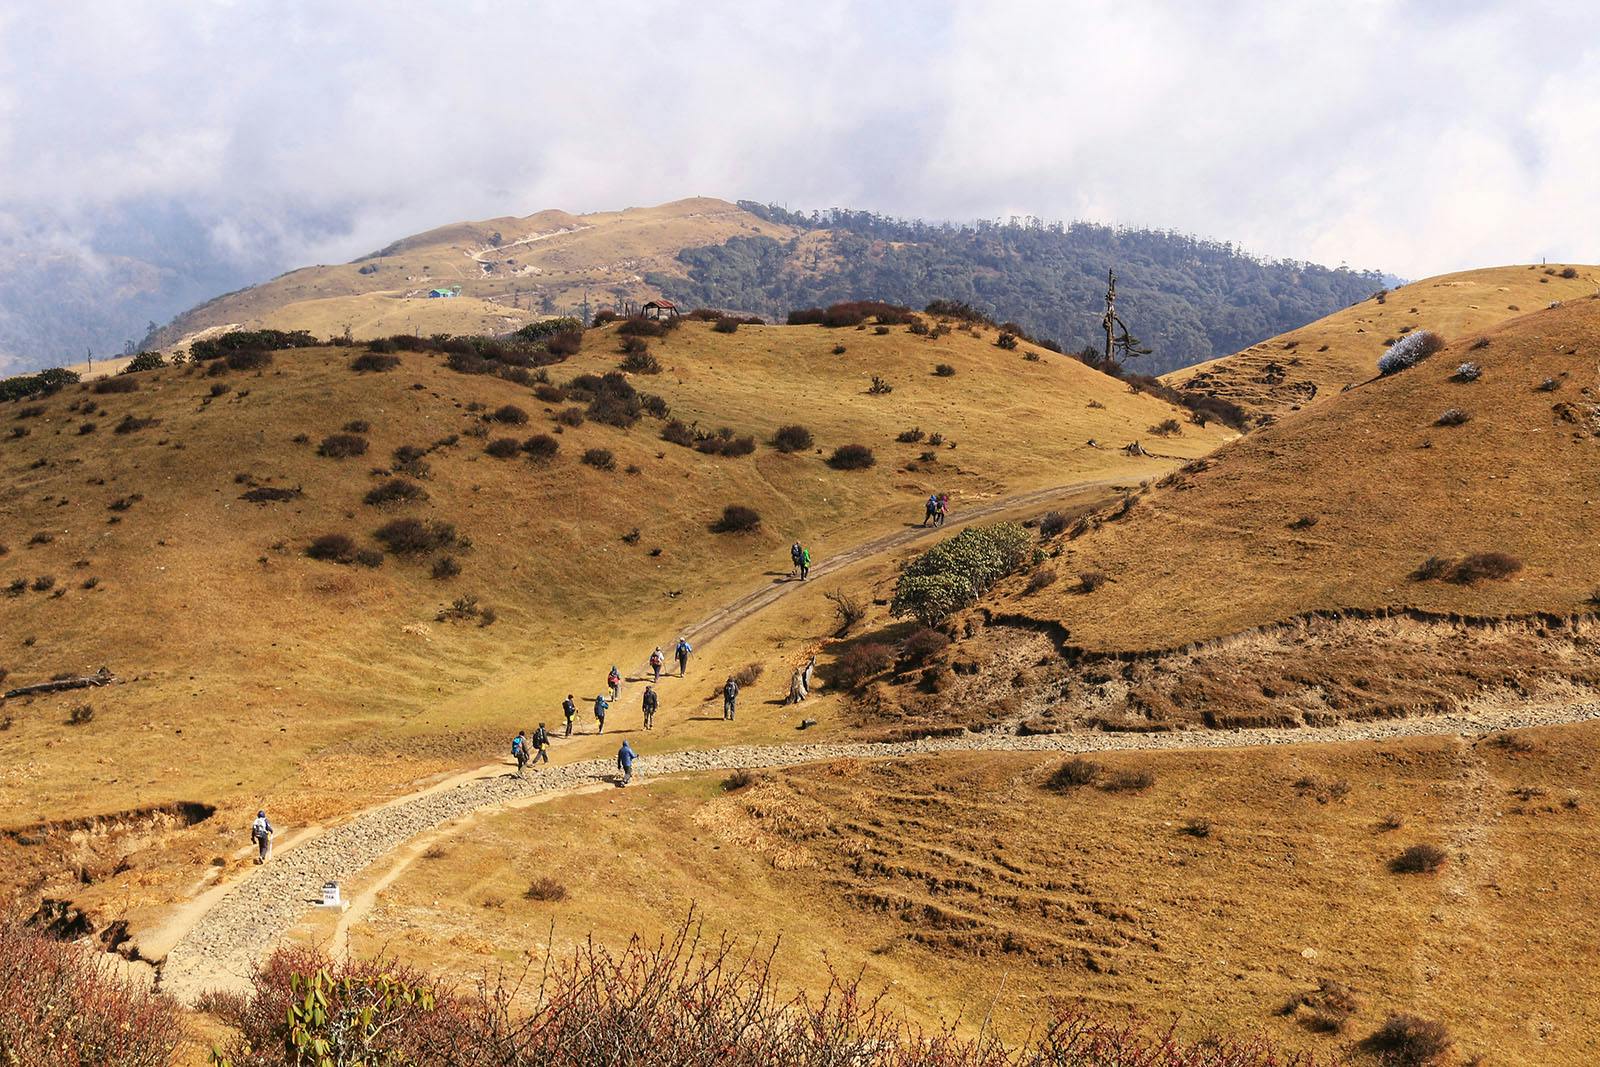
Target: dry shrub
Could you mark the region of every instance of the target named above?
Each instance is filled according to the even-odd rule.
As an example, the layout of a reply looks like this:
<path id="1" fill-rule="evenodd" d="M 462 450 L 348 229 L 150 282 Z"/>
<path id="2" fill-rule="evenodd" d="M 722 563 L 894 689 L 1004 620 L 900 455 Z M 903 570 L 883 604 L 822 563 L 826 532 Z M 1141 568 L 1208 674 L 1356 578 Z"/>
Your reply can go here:
<path id="1" fill-rule="evenodd" d="M 717 533 L 746 533 L 755 531 L 761 525 L 761 518 L 758 512 L 746 506 L 731 504 L 725 507 L 720 518 L 711 524 L 710 529 Z"/>
<path id="2" fill-rule="evenodd" d="M 153 417 L 140 417 L 129 414 L 123 417 L 113 428 L 113 432 L 117 434 L 126 434 L 138 431 L 156 424 L 159 420 Z"/>
<path id="3" fill-rule="evenodd" d="M 1363 1044 L 1369 1051 L 1376 1052 L 1387 1067 L 1425 1067 L 1438 1062 L 1455 1044 L 1444 1024 L 1408 1013 L 1399 1013 L 1390 1016 Z"/>
<path id="4" fill-rule="evenodd" d="M 550 876 L 543 876 L 533 880 L 524 894 L 525 899 L 536 901 L 551 902 L 557 902 L 566 899 L 568 892 L 564 885 Z"/>
<path id="5" fill-rule="evenodd" d="M 885 643 L 863 641 L 852 645 L 845 649 L 830 667 L 829 678 L 831 684 L 842 689 L 857 690 L 873 677 L 889 669 L 894 661 L 894 650 Z"/>
<path id="6" fill-rule="evenodd" d="M 956 369 L 951 365 L 942 363 L 935 366 L 934 376 L 945 377 L 953 377 L 956 373 Z"/>
<path id="7" fill-rule="evenodd" d="M 1047 540 L 1055 537 L 1064 532 L 1068 524 L 1068 517 L 1060 511 L 1052 511 L 1045 514 L 1039 521 L 1038 527 L 1041 539 Z"/>
<path id="8" fill-rule="evenodd" d="M 646 350 L 629 352 L 619 364 L 620 369 L 626 372 L 640 374 L 659 374 L 662 370 L 659 360 Z"/>
<path id="9" fill-rule="evenodd" d="M 899 432 L 895 440 L 900 443 L 916 443 L 922 441 L 926 435 L 918 426 Z"/>
<path id="10" fill-rule="evenodd" d="M 1517 559 L 1501 551 L 1469 554 L 1450 569 L 1448 580 L 1454 583 L 1469 585 L 1482 580 L 1499 580 L 1504 579 L 1520 571 L 1524 565 Z"/>
<path id="11" fill-rule="evenodd" d="M 461 567 L 459 563 L 453 556 L 446 555 L 438 558 L 433 564 L 431 570 L 431 577 L 436 580 L 445 580 L 452 579 L 460 575 Z"/>
<path id="12" fill-rule="evenodd" d="M 415 518 L 401 518 L 389 522 L 374 532 L 374 537 L 391 552 L 398 555 L 418 555 L 431 552 L 455 543 L 457 539 L 455 527 L 450 523 L 434 520 L 426 521 Z"/>
<path id="13" fill-rule="evenodd" d="M 581 462 L 597 469 L 605 471 L 614 471 L 616 467 L 615 457 L 610 450 L 602 448 L 592 448 L 585 451 L 581 458 Z"/>
<path id="14" fill-rule="evenodd" d="M 85 725 L 93 721 L 95 714 L 94 706 L 87 704 L 80 704 L 72 707 L 69 712 L 68 725 Z"/>
<path id="15" fill-rule="evenodd" d="M 529 459 L 537 463 L 545 463 L 554 459 L 559 451 L 559 444 L 552 435 L 544 434 L 536 434 L 525 440 L 520 447 L 528 455 Z"/>
<path id="16" fill-rule="evenodd" d="M 319 445 L 317 451 L 319 456 L 338 459 L 361 456 L 367 452 L 368 442 L 366 438 L 353 433 L 337 433 L 326 436 Z"/>
<path id="17" fill-rule="evenodd" d="M 682 447 L 694 447 L 697 441 L 696 433 L 691 427 L 680 420 L 674 419 L 667 422 L 663 427 L 660 434 L 661 439 Z"/>
<path id="18" fill-rule="evenodd" d="M 534 396 L 542 402 L 551 404 L 564 402 L 567 398 L 566 391 L 561 386 L 551 383 L 546 382 L 537 384 L 534 388 Z"/>
<path id="19" fill-rule="evenodd" d="M 1460 426 L 1470 421 L 1472 417 L 1470 413 L 1458 408 L 1450 408 L 1443 412 L 1435 421 L 1435 425 L 1442 427 Z"/>
<path id="20" fill-rule="evenodd" d="M 1389 868 L 1395 874 L 1410 874 L 1433 873 L 1442 867 L 1448 857 L 1445 850 L 1431 843 L 1420 843 L 1408 847 L 1390 861 Z"/>
<path id="21" fill-rule="evenodd" d="M 1057 579 L 1056 571 L 1045 569 L 1039 569 L 1032 574 L 1024 589 L 1025 596 L 1038 593 L 1053 584 Z"/>
<path id="22" fill-rule="evenodd" d="M 1103 572 L 1095 571 L 1087 571 L 1079 574 L 1079 591 L 1086 594 L 1092 593 L 1102 587 L 1108 579 Z"/>
<path id="23" fill-rule="evenodd" d="M 1212 823 L 1208 819 L 1200 818 L 1189 818 L 1179 832 L 1197 839 L 1205 839 L 1211 836 L 1213 829 Z"/>
<path id="24" fill-rule="evenodd" d="M 521 450 L 521 443 L 513 438 L 498 438 L 486 444 L 484 452 L 494 458 L 503 459 L 509 459 L 518 455 Z"/>
<path id="25" fill-rule="evenodd" d="M 732 676 L 737 684 L 742 688 L 752 685 L 764 674 L 764 665 L 758 662 L 751 662 L 734 672 Z"/>
<path id="26" fill-rule="evenodd" d="M 1047 787 L 1057 791 L 1065 791 L 1094 784 L 1101 776 L 1103 769 L 1099 763 L 1083 757 L 1074 757 L 1062 764 L 1046 781 Z"/>
<path id="27" fill-rule="evenodd" d="M 399 366 L 401 361 L 398 356 L 378 351 L 369 351 L 354 358 L 350 364 L 350 369 L 358 373 L 367 372 L 384 372 L 392 370 Z"/>
<path id="28" fill-rule="evenodd" d="M 871 378 L 871 382 L 867 391 L 871 395 L 885 395 L 893 391 L 893 385 L 879 375 L 874 374 Z"/>
<path id="29" fill-rule="evenodd" d="M 844 636 L 851 632 L 866 615 L 866 602 L 860 597 L 841 590 L 825 593 L 825 598 L 833 604 L 835 615 L 840 624 L 837 635 Z"/>
<path id="30" fill-rule="evenodd" d="M 575 406 L 563 409 L 555 417 L 556 422 L 561 425 L 569 427 L 577 427 L 582 425 L 585 420 L 584 409 Z"/>
<path id="31" fill-rule="evenodd" d="M 265 349 L 246 348 L 230 352 L 225 359 L 226 364 L 229 369 L 240 371 L 257 370 L 263 369 L 271 365 L 274 357 L 271 352 Z"/>
<path id="32" fill-rule="evenodd" d="M 1103 781 L 1102 788 L 1109 792 L 1142 792 L 1154 786 L 1156 779 L 1154 773 L 1144 769 L 1131 769 L 1116 772 Z"/>
<path id="33" fill-rule="evenodd" d="M 730 773 L 720 784 L 725 792 L 734 792 L 750 787 L 760 780 L 759 776 L 744 768 L 739 768 Z"/>
<path id="34" fill-rule="evenodd" d="M 813 436 L 809 429 L 801 425 L 785 425 L 776 430 L 771 444 L 780 452 L 789 453 L 808 450 L 813 446 Z"/>
<path id="35" fill-rule="evenodd" d="M 137 380 L 129 377 L 119 376 L 100 379 L 92 387 L 93 392 L 100 395 L 113 394 L 124 394 L 138 391 L 139 387 Z"/>
<path id="36" fill-rule="evenodd" d="M 306 555 L 314 559 L 342 564 L 354 562 L 356 548 L 354 541 L 348 536 L 342 533 L 329 533 L 316 537 L 306 549 Z"/>
<path id="37" fill-rule="evenodd" d="M 328 1042 L 331 1062 L 451 1064 L 461 1067 L 572 1067 L 635 1063 L 753 1067 L 849 1064 L 853 1067 L 1071 1067 L 1310 1067 L 1308 1059 L 1279 1051 L 1264 1038 L 1207 1037 L 1191 1045 L 1137 1017 L 1100 1018 L 1081 1007 L 1065 1007 L 1041 1018 L 1025 1043 L 1012 1048 L 991 1037 L 966 1038 L 942 1029 L 930 1036 L 897 1019 L 860 978 L 832 978 L 822 990 L 810 995 L 780 993 L 772 966 L 772 950 L 739 952 L 731 940 L 705 940 L 694 914 L 675 933 L 652 943 L 636 936 L 620 951 L 586 940 L 561 959 L 549 953 L 531 969 L 542 978 L 534 992 L 496 979 L 459 991 L 436 987 L 425 976 L 388 958 L 336 963 L 305 949 L 281 949 L 256 973 L 248 996 L 213 996 L 205 1006 L 237 1032 L 221 1051 L 238 1067 L 282 1067 L 289 1036 L 291 1007 L 304 997 L 304 976 L 317 975 L 331 992 L 327 1022 L 308 1035 Z M 380 997 L 381 989 L 431 990 L 433 997 Z M 374 1004 L 363 1027 L 360 1012 Z"/>
<path id="38" fill-rule="evenodd" d="M 942 653 L 951 643 L 950 638 L 940 631 L 921 625 L 901 642 L 898 659 L 903 666 L 920 666 Z"/>
<path id="39" fill-rule="evenodd" d="M 489 417 L 494 421 L 509 425 L 525 425 L 528 421 L 528 416 L 525 410 L 513 404 L 506 404 L 493 411 Z"/>
<path id="40" fill-rule="evenodd" d="M 1149 427 L 1147 431 L 1153 435 L 1163 437 L 1182 434 L 1181 425 L 1176 418 L 1170 418 Z"/>
<path id="41" fill-rule="evenodd" d="M 365 495 L 364 502 L 368 505 L 381 507 L 393 504 L 407 504 L 424 502 L 429 498 L 426 490 L 415 482 L 400 478 L 390 478 L 372 489 Z M 244 498 L 249 498 L 251 494 L 247 493 Z"/>
<path id="42" fill-rule="evenodd" d="M 875 463 L 875 456 L 868 446 L 857 444 L 848 444 L 837 447 L 827 460 L 828 465 L 837 470 L 860 470 L 872 467 Z"/>
<path id="43" fill-rule="evenodd" d="M 0 1061 L 17 1065 L 74 1064 L 125 1067 L 166 1067 L 174 1058 L 183 1033 L 178 1010 L 170 1000 L 114 976 L 97 961 L 93 953 L 77 945 L 60 942 L 8 922 L 0 924 Z"/>

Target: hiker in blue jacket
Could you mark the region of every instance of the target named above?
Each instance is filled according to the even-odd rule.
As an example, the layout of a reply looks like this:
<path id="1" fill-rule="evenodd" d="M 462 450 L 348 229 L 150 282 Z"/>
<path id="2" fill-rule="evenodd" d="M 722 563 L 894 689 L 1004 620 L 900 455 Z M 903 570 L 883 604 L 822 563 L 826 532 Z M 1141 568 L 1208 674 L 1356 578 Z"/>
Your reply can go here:
<path id="1" fill-rule="evenodd" d="M 258 810 L 258 814 L 252 825 L 251 838 L 258 848 L 258 857 L 256 861 L 258 865 L 263 864 L 270 858 L 272 837 L 275 832 L 264 810 Z"/>
<path id="2" fill-rule="evenodd" d="M 594 702 L 594 714 L 597 721 L 597 734 L 603 732 L 605 716 L 609 706 L 609 702 L 604 693 L 596 695 Z"/>
<path id="3" fill-rule="evenodd" d="M 516 776 L 520 778 L 524 776 L 524 770 L 529 758 L 529 748 L 525 730 L 519 732 L 511 741 L 511 751 L 517 767 Z"/>
<path id="4" fill-rule="evenodd" d="M 622 771 L 622 777 L 619 783 L 619 787 L 627 785 L 631 779 L 633 765 L 637 755 L 631 748 L 627 740 L 624 740 L 618 752 L 616 762 L 618 769 Z"/>

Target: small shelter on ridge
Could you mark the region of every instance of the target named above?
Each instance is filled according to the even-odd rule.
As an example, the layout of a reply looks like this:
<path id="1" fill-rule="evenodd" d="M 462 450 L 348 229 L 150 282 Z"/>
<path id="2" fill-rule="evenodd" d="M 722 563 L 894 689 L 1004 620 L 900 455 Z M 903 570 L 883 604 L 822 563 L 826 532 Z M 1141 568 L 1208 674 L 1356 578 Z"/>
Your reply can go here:
<path id="1" fill-rule="evenodd" d="M 429 291 L 428 298 L 450 298 L 457 297 L 460 292 L 460 286 L 446 288 L 435 288 Z"/>
<path id="2" fill-rule="evenodd" d="M 663 299 L 646 302 L 641 309 L 643 317 L 657 319 L 678 317 L 680 312 L 675 303 L 667 300 Z"/>

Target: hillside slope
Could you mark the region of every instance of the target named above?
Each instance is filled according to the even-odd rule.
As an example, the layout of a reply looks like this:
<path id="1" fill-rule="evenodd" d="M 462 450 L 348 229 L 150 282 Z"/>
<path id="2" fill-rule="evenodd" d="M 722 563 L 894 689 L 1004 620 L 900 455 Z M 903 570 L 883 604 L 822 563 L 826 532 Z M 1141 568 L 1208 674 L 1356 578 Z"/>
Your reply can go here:
<path id="1" fill-rule="evenodd" d="M 1232 444 L 1092 523 L 1058 537 L 1044 566 L 1068 579 L 1029 593 L 1016 578 L 988 608 L 991 618 L 1020 622 L 972 644 L 970 655 L 1024 657 L 1045 643 L 1038 627 L 1053 628 L 1068 657 L 1062 669 L 1037 678 L 1021 715 L 1040 725 L 1085 721 L 1121 728 L 1299 723 L 1441 710 L 1500 692 L 1523 696 L 1600 685 L 1600 661 L 1592 642 L 1600 556 L 1600 376 L 1593 354 L 1600 332 L 1600 301 L 1584 300 L 1524 316 L 1454 344 L 1418 367 L 1363 384 Z M 1481 378 L 1463 381 L 1455 371 L 1468 360 L 1481 366 Z M 957 691 L 951 704 L 971 709 L 983 701 Z"/>
<path id="2" fill-rule="evenodd" d="M 996 348 L 993 333 L 919 337 L 906 331 L 746 326 L 729 335 L 694 321 L 651 343 L 664 371 L 632 376 L 639 389 L 660 394 L 683 421 L 767 440 L 782 423 L 803 422 L 816 435 L 813 449 L 786 455 L 761 442 L 752 456 L 714 456 L 661 440 L 662 422 L 647 417 L 628 430 L 589 421 L 562 427 L 554 414 L 582 403 L 542 403 L 528 387 L 490 375 L 457 374 L 440 355 L 402 352 L 392 372 L 355 374 L 349 347 L 279 351 L 268 368 L 213 377 L 192 366 L 141 372 L 1 407 L 0 575 L 6 588 L 7 642 L 0 654 L 11 687 L 108 666 L 129 683 L 85 693 L 5 702 L 11 727 L 0 734 L 0 822 L 11 825 L 183 799 L 247 811 L 270 793 L 286 819 L 304 825 L 502 750 L 506 725 L 533 714 L 553 722 L 565 693 L 594 694 L 612 662 L 632 671 L 650 650 L 729 601 L 786 576 L 790 541 L 805 540 L 819 560 L 922 519 L 921 501 L 933 490 L 950 492 L 955 510 L 1038 487 L 1115 478 L 1128 486 L 1172 468 L 1176 461 L 1127 456 L 1116 446 L 1181 413 L 1069 359 Z M 373 551 L 377 527 L 402 516 L 454 524 L 458 540 L 412 556 L 391 551 L 375 569 L 307 558 L 312 539 L 336 532 Z M 615 327 L 588 332 L 580 354 L 547 370 L 553 382 L 618 366 Z M 547 464 L 487 454 L 487 442 L 550 433 L 560 452 Z M 763 522 L 754 534 L 713 533 L 708 527 L 730 503 L 757 508 Z M 1161 448 L 1177 458 L 1202 455 L 1231 435 L 1193 427 Z M 879 459 L 869 470 L 835 470 L 823 461 L 836 446 L 867 444 Z M 493 626 L 435 618 L 463 594 L 496 610 Z M 363 497 L 395 475 L 425 495 L 408 504 L 371 505 Z M 343 432 L 365 443 L 365 453 L 340 460 L 319 454 L 319 441 Z M 422 453 L 422 478 L 399 476 L 402 445 Z M 68 724 L 75 703 L 95 706 L 92 725 Z M 611 470 L 579 461 L 592 448 L 610 452 Z M 946 440 L 896 443 L 912 425 Z M 496 420 L 506 404 L 523 409 L 526 424 Z M 893 393 L 868 395 L 873 374 L 889 380 Z M 755 719 L 740 729 L 779 729 Z"/>
<path id="3" fill-rule="evenodd" d="M 1431 330 L 1450 340 L 1468 337 L 1508 320 L 1546 307 L 1551 301 L 1564 301 L 1594 294 L 1600 285 L 1600 268 L 1581 265 L 1519 265 L 1467 271 L 1424 279 L 1374 295 L 1349 308 L 1227 356 L 1165 375 L 1166 382 L 1182 390 L 1204 393 L 1239 404 L 1261 423 L 1331 398 L 1343 388 L 1372 379 L 1377 358 L 1401 334 L 1415 330 Z"/>
<path id="4" fill-rule="evenodd" d="M 660 293 L 642 277 L 647 272 L 672 274 L 681 248 L 723 241 L 734 235 L 787 236 L 791 231 L 714 198 L 694 198 L 651 207 L 578 215 L 559 211 L 452 224 L 398 240 L 374 253 L 347 264 L 306 267 L 206 302 L 184 313 L 146 338 L 146 347 L 166 348 L 201 330 L 227 325 L 304 329 L 320 337 L 348 332 L 359 340 L 406 331 L 421 335 L 440 333 L 507 332 L 544 314 L 571 313 L 588 293 L 593 308 L 624 299 L 644 301 Z M 428 299 L 430 289 L 459 287 L 461 297 Z"/>

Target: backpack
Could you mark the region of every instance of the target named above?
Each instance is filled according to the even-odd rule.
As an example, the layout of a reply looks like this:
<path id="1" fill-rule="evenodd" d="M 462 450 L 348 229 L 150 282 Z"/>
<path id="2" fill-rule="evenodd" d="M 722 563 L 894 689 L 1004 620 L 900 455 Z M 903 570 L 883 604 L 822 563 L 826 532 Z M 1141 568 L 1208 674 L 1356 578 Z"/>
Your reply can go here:
<path id="1" fill-rule="evenodd" d="M 519 735 L 514 737 L 511 743 L 511 751 L 514 756 L 520 755 L 523 749 L 524 741 L 523 736 Z"/>
<path id="2" fill-rule="evenodd" d="M 662 665 L 664 658 L 659 650 L 653 652 L 649 661 L 652 667 L 658 667 Z"/>

